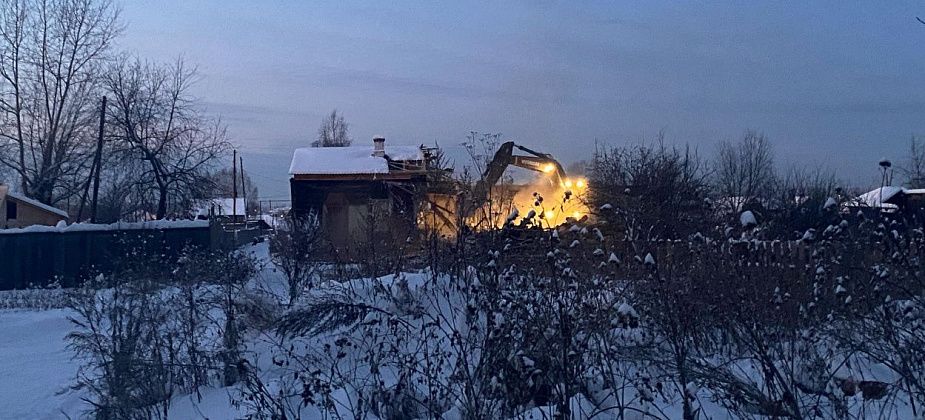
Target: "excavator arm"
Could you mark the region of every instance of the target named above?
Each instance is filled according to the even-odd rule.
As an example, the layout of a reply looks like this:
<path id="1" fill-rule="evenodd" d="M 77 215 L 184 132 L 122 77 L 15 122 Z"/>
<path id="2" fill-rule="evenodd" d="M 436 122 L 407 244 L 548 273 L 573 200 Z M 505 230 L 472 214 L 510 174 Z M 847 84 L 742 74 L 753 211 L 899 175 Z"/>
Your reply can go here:
<path id="1" fill-rule="evenodd" d="M 561 183 L 567 178 L 562 165 L 549 154 L 538 152 L 523 146 L 518 145 L 513 142 L 506 142 L 501 145 L 485 169 L 482 178 L 478 181 L 473 189 L 469 205 L 467 207 L 466 216 L 470 215 L 488 201 L 491 188 L 500 180 L 508 166 L 512 165 L 534 171 L 552 174 L 555 178 L 555 182 Z M 529 155 L 514 155 L 515 148 Z"/>

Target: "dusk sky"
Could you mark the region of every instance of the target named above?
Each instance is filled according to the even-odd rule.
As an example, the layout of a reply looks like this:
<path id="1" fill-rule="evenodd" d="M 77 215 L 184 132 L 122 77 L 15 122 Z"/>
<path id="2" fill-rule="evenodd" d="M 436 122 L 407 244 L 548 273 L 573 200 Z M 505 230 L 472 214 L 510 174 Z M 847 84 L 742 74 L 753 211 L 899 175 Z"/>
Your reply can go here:
<path id="1" fill-rule="evenodd" d="M 925 133 L 925 26 L 914 19 L 925 14 L 925 1 L 857 2 L 682 2 L 445 2 L 162 1 L 130 0 L 122 4 L 126 29 L 119 46 L 151 60 L 170 61 L 180 56 L 199 68 L 201 78 L 194 92 L 210 112 L 221 114 L 257 181 L 263 198 L 288 199 L 288 167 L 293 148 L 310 145 L 323 115 L 336 108 L 347 117 L 355 143 L 368 143 L 374 134 L 383 134 L 389 143 L 459 145 L 469 131 L 502 133 L 506 138 L 553 154 L 565 163 L 590 157 L 596 144 L 625 145 L 652 139 L 663 129 L 670 143 L 693 145 L 710 157 L 719 141 L 739 138 L 747 128 L 764 132 L 773 142 L 780 167 L 795 164 L 832 167 L 842 179 L 863 187 L 873 184 L 881 156 L 901 163 L 911 135 Z"/>

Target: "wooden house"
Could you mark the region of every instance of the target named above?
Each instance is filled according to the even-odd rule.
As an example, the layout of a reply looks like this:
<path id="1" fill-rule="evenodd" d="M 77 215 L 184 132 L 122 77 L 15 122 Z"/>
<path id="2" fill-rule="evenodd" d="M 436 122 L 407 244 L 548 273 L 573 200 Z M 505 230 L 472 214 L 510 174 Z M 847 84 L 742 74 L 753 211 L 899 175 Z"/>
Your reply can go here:
<path id="1" fill-rule="evenodd" d="M 22 228 L 34 225 L 42 225 L 53 226 L 62 221 L 68 222 L 68 215 L 66 211 L 45 204 L 16 193 L 10 192 L 8 185 L 0 184 L 0 229 L 15 228 Z"/>
<path id="2" fill-rule="evenodd" d="M 360 244 L 368 244 L 372 236 L 381 233 L 395 240 L 406 240 L 417 227 L 421 198 L 428 182 L 429 164 L 432 157 L 430 150 L 421 146 L 386 146 L 384 137 L 375 137 L 372 145 L 343 147 L 312 147 L 295 149 L 290 167 L 290 183 L 293 214 L 300 216 L 316 215 L 327 238 L 338 251 L 348 254 Z"/>

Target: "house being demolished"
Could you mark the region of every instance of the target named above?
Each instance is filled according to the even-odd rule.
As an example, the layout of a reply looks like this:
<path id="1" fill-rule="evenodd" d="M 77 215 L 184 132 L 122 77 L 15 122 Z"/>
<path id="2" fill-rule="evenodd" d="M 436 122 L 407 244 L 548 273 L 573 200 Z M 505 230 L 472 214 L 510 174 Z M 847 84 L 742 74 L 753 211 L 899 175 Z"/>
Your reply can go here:
<path id="1" fill-rule="evenodd" d="M 422 146 L 387 146 L 383 137 L 375 137 L 372 146 L 299 148 L 295 150 L 290 168 L 290 184 L 293 214 L 301 217 L 312 215 L 318 216 L 325 236 L 340 254 L 356 255 L 356 245 L 382 242 L 377 236 L 393 241 L 417 237 L 416 233 L 424 231 L 444 237 L 453 237 L 463 229 L 480 231 L 511 224 L 526 228 L 551 228 L 572 219 L 577 220 L 589 214 L 582 200 L 574 198 L 587 190 L 587 179 L 567 177 L 563 168 L 552 156 L 511 142 L 501 143 L 491 159 L 486 161 L 476 182 L 452 178 L 450 169 L 445 169 L 443 151 Z M 534 174 L 531 182 L 525 184 L 499 183 L 506 170 L 513 165 Z M 517 210 L 524 210 L 521 218 Z"/>
<path id="2" fill-rule="evenodd" d="M 431 202 L 442 202 L 449 206 L 456 201 L 451 191 L 441 195 L 435 183 L 446 171 L 435 166 L 435 150 L 421 146 L 386 146 L 384 137 L 375 137 L 372 146 L 330 147 L 312 147 L 295 149 L 290 168 L 290 183 L 293 213 L 298 216 L 315 215 L 319 218 L 326 237 L 338 251 L 348 253 L 355 244 L 366 243 L 375 233 L 388 232 L 393 239 L 409 238 L 432 208 Z"/>

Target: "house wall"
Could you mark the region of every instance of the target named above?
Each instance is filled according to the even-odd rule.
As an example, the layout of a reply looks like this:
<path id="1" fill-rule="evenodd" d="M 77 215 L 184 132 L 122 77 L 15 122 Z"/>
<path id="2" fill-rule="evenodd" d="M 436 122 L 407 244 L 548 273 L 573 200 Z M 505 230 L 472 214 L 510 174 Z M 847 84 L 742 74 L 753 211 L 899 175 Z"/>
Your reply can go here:
<path id="1" fill-rule="evenodd" d="M 21 228 L 36 225 L 41 225 L 54 226 L 60 221 L 66 220 L 66 218 L 54 213 L 49 212 L 43 209 L 38 208 L 28 203 L 21 201 L 7 195 L 2 212 L 4 219 L 4 228 Z M 12 201 L 17 203 L 17 215 L 16 219 L 5 219 L 6 215 L 6 209 L 7 203 Z"/>
<path id="2" fill-rule="evenodd" d="M 402 241 L 407 235 L 407 228 L 414 226 L 414 205 L 411 196 L 387 181 L 375 180 L 352 180 L 346 181 L 318 180 L 298 180 L 291 180 L 292 211 L 296 215 L 305 215 L 313 212 L 320 215 L 321 223 L 326 238 L 339 254 L 352 255 L 351 249 L 369 241 L 371 235 L 388 234 L 394 236 L 401 235 Z"/>
<path id="3" fill-rule="evenodd" d="M 37 225 L 55 226 L 59 221 L 66 220 L 66 218 L 33 205 L 6 194 L 6 191 L 0 191 L 0 228 L 20 228 Z M 15 202 L 17 207 L 17 214 L 15 219 L 6 219 L 8 202 Z"/>

